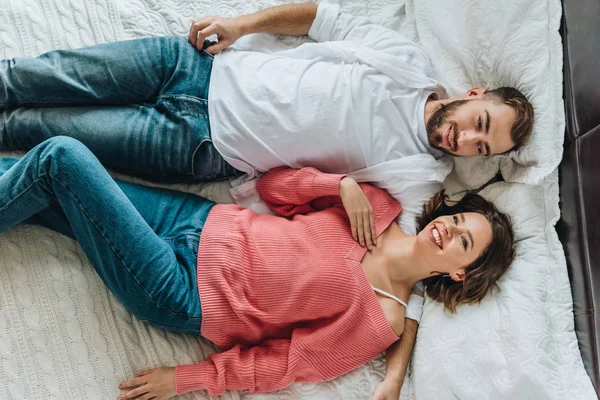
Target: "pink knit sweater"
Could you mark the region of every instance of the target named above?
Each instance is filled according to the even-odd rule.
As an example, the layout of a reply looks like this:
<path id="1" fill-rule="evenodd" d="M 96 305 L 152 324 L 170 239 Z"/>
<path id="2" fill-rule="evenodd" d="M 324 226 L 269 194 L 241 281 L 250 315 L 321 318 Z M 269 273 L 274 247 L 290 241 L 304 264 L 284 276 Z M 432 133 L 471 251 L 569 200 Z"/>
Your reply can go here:
<path id="1" fill-rule="evenodd" d="M 267 392 L 287 387 L 293 382 L 324 381 L 344 374 L 375 357 L 398 339 L 388 323 L 360 263 L 366 251 L 352 239 L 349 222 L 339 196 L 339 184 L 344 175 L 324 174 L 312 168 L 297 170 L 282 168 L 270 171 L 258 183 L 259 193 L 271 210 L 290 219 L 267 215 L 262 215 L 235 205 L 216 205 L 210 213 L 202 233 L 198 256 L 198 285 L 202 310 L 202 335 L 224 350 L 199 364 L 178 366 L 176 370 L 176 389 L 178 394 L 206 388 L 211 395 L 221 394 L 227 389 Z M 401 213 L 401 206 L 384 191 L 373 186 L 360 184 L 373 207 L 377 236 Z"/>

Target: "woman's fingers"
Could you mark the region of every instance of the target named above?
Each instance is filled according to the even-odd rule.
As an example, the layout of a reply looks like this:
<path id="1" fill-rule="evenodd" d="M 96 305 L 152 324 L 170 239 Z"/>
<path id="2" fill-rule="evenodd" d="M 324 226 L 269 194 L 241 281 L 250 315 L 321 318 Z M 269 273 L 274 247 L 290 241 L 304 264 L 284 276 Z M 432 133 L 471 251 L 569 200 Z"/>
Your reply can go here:
<path id="1" fill-rule="evenodd" d="M 351 231 L 351 235 L 352 233 L 353 240 L 357 241 L 358 240 L 357 229 L 357 225 L 356 221 L 357 221 L 356 215 L 355 213 L 351 213 L 349 216 Z"/>
<path id="2" fill-rule="evenodd" d="M 119 388 L 123 390 L 124 389 L 126 389 L 139 386 L 146 383 L 147 381 L 146 379 L 141 376 L 138 377 L 124 382 L 122 382 L 119 386 Z"/>
<path id="3" fill-rule="evenodd" d="M 340 197 L 345 210 L 349 219 L 352 237 L 356 241 L 362 246 L 372 250 L 377 241 L 375 225 L 372 207 L 367 197 L 357 182 L 349 177 L 345 177 L 340 182 Z"/>
<path id="4" fill-rule="evenodd" d="M 359 241 L 360 245 L 364 247 L 365 245 L 364 224 L 364 220 L 362 214 L 363 214 L 361 211 L 357 217 L 357 228 Z"/>
<path id="5" fill-rule="evenodd" d="M 371 208 L 370 213 L 370 221 L 371 231 L 371 235 L 373 246 L 375 246 L 377 245 L 377 241 L 376 228 L 374 218 L 373 211 Z"/>
<path id="6" fill-rule="evenodd" d="M 138 372 L 137 375 L 139 377 L 150 374 L 151 373 L 156 369 L 148 369 L 150 370 L 146 370 Z"/>
<path id="7" fill-rule="evenodd" d="M 371 226 L 372 220 L 372 213 L 371 211 L 370 213 L 368 209 L 367 210 L 363 212 L 363 221 L 364 231 L 365 243 L 368 249 L 372 249 L 373 245 L 372 236 L 372 224 Z"/>
<path id="8" fill-rule="evenodd" d="M 146 384 L 135 389 L 128 391 L 120 396 L 117 400 L 123 400 L 134 399 L 141 395 L 143 395 L 149 392 L 149 391 Z"/>

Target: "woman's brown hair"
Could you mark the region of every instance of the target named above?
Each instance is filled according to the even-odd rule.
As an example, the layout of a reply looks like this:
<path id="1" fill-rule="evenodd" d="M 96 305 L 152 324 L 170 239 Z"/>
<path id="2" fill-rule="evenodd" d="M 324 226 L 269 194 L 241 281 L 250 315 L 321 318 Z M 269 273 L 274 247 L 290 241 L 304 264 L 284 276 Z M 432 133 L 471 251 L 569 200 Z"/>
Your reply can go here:
<path id="1" fill-rule="evenodd" d="M 507 271 L 515 256 L 514 233 L 510 219 L 507 215 L 499 211 L 493 204 L 477 194 L 467 193 L 460 201 L 449 204 L 444 189 L 434 195 L 428 203 L 424 205 L 422 214 L 417 218 L 418 232 L 422 230 L 432 221 L 441 216 L 472 212 L 481 214 L 490 222 L 492 229 L 492 239 L 490 244 L 484 252 L 472 263 L 465 268 L 465 279 L 461 282 L 456 282 L 439 274 L 423 280 L 427 295 L 437 301 L 442 302 L 449 311 L 456 312 L 456 307 L 462 304 L 479 303 L 483 299 L 491 287 L 495 286 L 498 279 Z"/>

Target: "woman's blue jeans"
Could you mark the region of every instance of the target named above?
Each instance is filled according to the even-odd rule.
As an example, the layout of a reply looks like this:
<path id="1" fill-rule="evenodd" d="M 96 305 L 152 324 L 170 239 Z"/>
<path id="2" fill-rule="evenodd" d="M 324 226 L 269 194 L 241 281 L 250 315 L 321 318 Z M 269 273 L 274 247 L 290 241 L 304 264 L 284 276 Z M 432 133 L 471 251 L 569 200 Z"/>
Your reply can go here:
<path id="1" fill-rule="evenodd" d="M 204 51 L 199 51 L 183 37 L 160 37 L 104 44 L 76 50 L 52 51 L 35 58 L 19 58 L 0 61 L 0 150 L 28 150 L 47 139 L 56 136 L 70 136 L 84 143 L 105 166 L 154 180 L 171 181 L 207 181 L 234 176 L 238 172 L 223 159 L 212 144 L 207 103 L 213 56 Z"/>
<path id="2" fill-rule="evenodd" d="M 203 226 L 214 203 L 201 197 L 191 194 L 142 186 L 113 180 L 95 156 L 81 142 L 65 136 L 52 138 L 35 147 L 22 158 L 0 158 L 0 232 L 22 222 L 38 224 L 72 237 L 78 241 L 92 264 L 113 294 L 136 316 L 164 329 L 196 335 L 200 335 L 201 311 L 197 283 L 197 250 Z"/>

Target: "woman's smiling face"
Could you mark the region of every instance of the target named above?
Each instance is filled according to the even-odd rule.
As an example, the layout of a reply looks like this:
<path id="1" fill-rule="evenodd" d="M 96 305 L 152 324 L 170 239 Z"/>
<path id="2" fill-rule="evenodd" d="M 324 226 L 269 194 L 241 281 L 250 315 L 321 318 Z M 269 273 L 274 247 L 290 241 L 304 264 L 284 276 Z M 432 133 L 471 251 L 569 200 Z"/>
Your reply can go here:
<path id="1" fill-rule="evenodd" d="M 465 276 L 464 269 L 475 261 L 487 248 L 491 242 L 492 236 L 492 228 L 490 223 L 483 214 L 469 212 L 438 217 L 427 225 L 418 235 L 417 242 L 419 255 L 431 266 L 432 270 L 448 273 L 456 281 L 462 281 Z"/>

